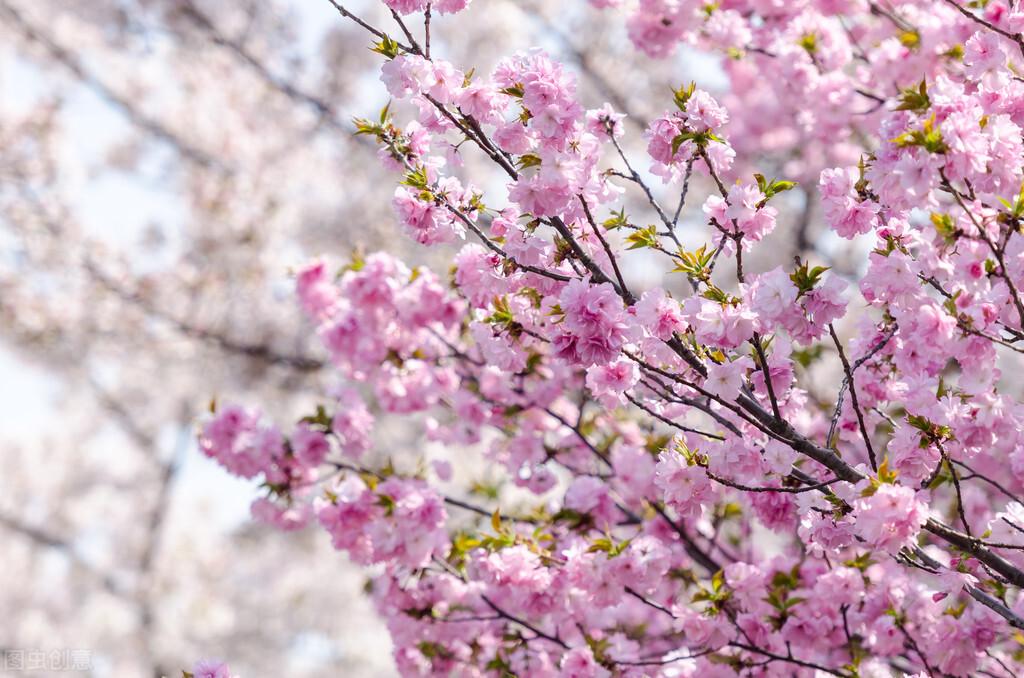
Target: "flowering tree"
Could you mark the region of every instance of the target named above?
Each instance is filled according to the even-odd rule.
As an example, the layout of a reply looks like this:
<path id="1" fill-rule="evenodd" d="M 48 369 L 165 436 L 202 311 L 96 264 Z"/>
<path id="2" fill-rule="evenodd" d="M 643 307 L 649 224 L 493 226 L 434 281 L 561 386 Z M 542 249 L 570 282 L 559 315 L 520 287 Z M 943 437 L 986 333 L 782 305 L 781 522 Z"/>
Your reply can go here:
<path id="1" fill-rule="evenodd" d="M 1013 376 L 1024 337 L 1024 187 L 1024 82 L 1015 74 L 1024 60 L 1024 13 L 999 0 L 972 7 L 952 1 L 736 0 L 712 4 L 679 0 L 642 0 L 624 20 L 630 41 L 651 57 L 665 57 L 681 43 L 722 54 L 730 94 L 719 99 L 691 83 L 664 95 L 664 113 L 646 125 L 647 158 L 627 152 L 624 116 L 612 106 L 584 108 L 571 70 L 539 51 L 511 55 L 485 74 L 431 51 L 432 22 L 461 21 L 466 0 L 387 0 L 396 28 L 373 23 L 333 0 L 338 13 L 371 33 L 391 105 L 356 124 L 356 134 L 377 141 L 380 161 L 397 176 L 392 205 L 405 235 L 427 247 L 465 239 L 447 279 L 382 252 L 350 259 L 339 271 L 318 260 L 297 274 L 297 297 L 341 378 L 316 409 L 285 430 L 255 409 L 220 404 L 202 428 L 200 446 L 233 474 L 262 480 L 267 494 L 253 508 L 258 518 L 290 530 L 315 520 L 356 563 L 380 565 L 371 593 L 390 630 L 402 675 L 995 675 L 1020 674 L 1024 533 L 1024 408 Z M 802 260 L 764 250 L 796 184 L 816 187 L 830 236 L 802 247 Z M 392 414 L 421 425 L 425 450 L 373 450 L 377 418 Z M 871 248 L 851 282 L 824 266 L 845 240 Z M 640 262 L 660 283 L 642 291 L 631 277 Z M 484 483 L 463 468 L 476 456 L 486 465 Z M 206 662 L 196 675 L 228 675 L 224 666 Z M 624 208 L 631 193 L 648 203 L 638 214 Z M 491 171 L 461 163 L 471 154 Z"/>
<path id="2" fill-rule="evenodd" d="M 4 375 L 0 494 L 0 560 L 8 586 L 0 588 L 0 667 L 16 652 L 87 649 L 94 676 L 165 675 L 182 660 L 203 652 L 230 657 L 242 671 L 291 676 L 394 675 L 390 644 L 368 600 L 353 600 L 365 583 L 362 568 L 328 555 L 330 542 L 317 533 L 274 533 L 265 525 L 238 523 L 253 483 L 237 482 L 211 493 L 212 463 L 199 463 L 193 423 L 211 395 L 259 402 L 286 420 L 309 408 L 334 379 L 292 300 L 286 273 L 313 254 L 389 248 L 406 259 L 443 266 L 455 250 L 391 239 L 388 171 L 374 162 L 374 143 L 349 133 L 349 107 L 360 87 L 378 76 L 379 62 L 367 58 L 361 26 L 339 21 L 328 3 L 195 0 L 0 0 L 0 370 Z M 451 55 L 495 62 L 509 42 L 528 44 L 530 31 L 549 35 L 549 46 L 581 71 L 581 95 L 618 100 L 610 76 L 646 58 L 623 43 L 612 52 L 554 30 L 550 23 L 566 24 L 558 8 L 495 0 L 455 42 L 440 25 L 433 39 Z M 392 421 L 382 444 L 409 445 L 411 428 Z M 375 22 L 389 17 L 383 4 L 352 4 Z M 664 88 L 667 63 L 643 76 Z M 585 26 L 600 26 L 601 13 L 576 13 Z M 316 565 L 275 577 L 297 560 Z M 47 397 L 36 395 L 33 382 L 45 382 Z M 633 106 L 637 120 L 651 112 Z"/>

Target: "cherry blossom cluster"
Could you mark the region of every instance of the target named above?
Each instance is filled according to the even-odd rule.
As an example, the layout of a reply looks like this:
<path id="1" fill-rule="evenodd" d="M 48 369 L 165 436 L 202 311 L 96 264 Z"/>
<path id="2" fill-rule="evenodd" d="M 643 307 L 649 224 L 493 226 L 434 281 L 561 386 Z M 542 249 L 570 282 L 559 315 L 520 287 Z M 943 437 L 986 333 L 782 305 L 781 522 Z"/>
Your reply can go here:
<path id="1" fill-rule="evenodd" d="M 654 58 L 668 55 L 680 42 L 723 51 L 732 88 L 724 98 L 692 85 L 678 88 L 643 135 L 648 157 L 641 162 L 626 151 L 624 117 L 607 105 L 589 110 L 580 102 L 573 73 L 540 50 L 508 57 L 486 75 L 443 61 L 401 17 L 432 6 L 388 1 L 400 24 L 400 40 L 373 28 L 391 106 L 355 127 L 380 145 L 380 160 L 396 172 L 395 215 L 404 232 L 420 244 L 461 243 L 447 280 L 382 253 L 355 257 L 336 272 L 318 260 L 297 274 L 298 297 L 339 375 L 339 391 L 286 435 L 258 412 L 221 408 L 203 425 L 201 448 L 237 476 L 262 478 L 267 496 L 252 507 L 256 517 L 290 529 L 315 519 L 356 562 L 383 566 L 371 594 L 389 626 L 401 675 L 660 676 L 763 676 L 1016 675 L 1024 669 L 1020 630 L 1024 630 L 1024 409 L 1016 376 L 1024 348 L 1024 86 L 1015 74 L 1024 62 L 1024 14 L 997 0 L 978 10 L 947 0 L 877 3 L 855 0 L 702 2 L 641 0 L 625 20 L 629 39 Z M 755 273 L 750 262 L 773 232 L 795 179 L 819 191 L 822 217 L 835 235 L 870 247 L 861 277 L 849 280 L 830 270 L 821 251 Z M 423 450 L 380 450 L 373 438 L 393 415 L 417 422 L 424 445 L 451 453 L 431 464 Z M 701 191 L 701 247 L 684 246 L 682 213 L 689 191 Z M 627 284 L 637 250 L 663 267 L 660 285 L 641 291 Z M 799 143 L 799 156 L 775 167 L 791 178 L 769 179 L 755 169 L 761 158 Z M 489 481 L 457 482 L 449 458 L 482 461 Z M 494 170 L 470 184 L 461 159 L 472 152 Z M 630 195 L 646 201 L 651 221 L 625 211 Z"/>

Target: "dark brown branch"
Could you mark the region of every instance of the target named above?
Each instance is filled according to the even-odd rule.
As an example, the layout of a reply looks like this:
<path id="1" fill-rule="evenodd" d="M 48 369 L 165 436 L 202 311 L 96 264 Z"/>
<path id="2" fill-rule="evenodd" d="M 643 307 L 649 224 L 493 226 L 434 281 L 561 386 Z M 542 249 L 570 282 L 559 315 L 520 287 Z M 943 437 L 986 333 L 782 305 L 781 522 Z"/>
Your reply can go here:
<path id="1" fill-rule="evenodd" d="M 829 331 L 837 350 L 844 370 L 845 376 L 837 401 L 836 412 L 841 410 L 844 389 L 849 388 L 852 404 L 858 421 L 859 429 L 866 446 L 872 470 L 877 471 L 878 467 L 876 455 L 866 425 L 863 413 L 858 402 L 854 377 L 856 366 L 851 367 L 841 343 L 835 331 L 834 327 L 830 322 Z M 880 350 L 892 334 L 877 344 L 877 349 L 873 348 L 866 357 L 870 357 L 873 351 Z M 827 439 L 826 444 L 832 445 L 832 436 L 833 426 Z"/>

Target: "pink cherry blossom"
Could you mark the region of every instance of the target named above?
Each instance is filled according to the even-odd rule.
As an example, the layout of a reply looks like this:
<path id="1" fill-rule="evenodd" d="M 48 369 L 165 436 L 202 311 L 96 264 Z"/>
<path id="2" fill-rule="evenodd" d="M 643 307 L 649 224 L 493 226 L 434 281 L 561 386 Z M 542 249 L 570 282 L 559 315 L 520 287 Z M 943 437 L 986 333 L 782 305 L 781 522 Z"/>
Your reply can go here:
<path id="1" fill-rule="evenodd" d="M 856 517 L 855 530 L 857 535 L 866 540 L 869 544 L 889 552 L 894 552 L 911 543 L 927 518 L 927 510 L 924 504 L 917 499 L 914 491 L 909 487 L 882 484 L 874 494 L 858 500 L 855 505 Z"/>

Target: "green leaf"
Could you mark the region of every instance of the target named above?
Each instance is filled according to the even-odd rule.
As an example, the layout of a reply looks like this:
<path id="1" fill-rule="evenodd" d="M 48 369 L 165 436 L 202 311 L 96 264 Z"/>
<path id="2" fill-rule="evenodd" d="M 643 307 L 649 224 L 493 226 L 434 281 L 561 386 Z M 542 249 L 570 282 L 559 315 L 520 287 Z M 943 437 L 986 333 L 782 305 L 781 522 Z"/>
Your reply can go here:
<path id="1" fill-rule="evenodd" d="M 904 30 L 898 37 L 901 44 L 909 49 L 916 49 L 920 46 L 921 40 L 920 33 L 916 30 Z"/>
<path id="2" fill-rule="evenodd" d="M 771 581 L 772 587 L 788 590 L 796 589 L 799 585 L 799 572 L 797 568 L 797 572 L 791 571 L 788 572 L 783 570 L 777 571 L 773 576 Z"/>
<path id="3" fill-rule="evenodd" d="M 645 450 L 653 456 L 657 456 L 672 440 L 672 436 L 667 434 L 655 434 L 653 433 L 646 436 L 644 446 Z"/>
<path id="4" fill-rule="evenodd" d="M 531 305 L 535 309 L 540 309 L 544 298 L 538 290 L 532 287 L 523 287 L 515 294 L 529 300 Z"/>
<path id="5" fill-rule="evenodd" d="M 947 244 L 953 244 L 956 240 L 959 232 L 952 217 L 948 214 L 938 213 L 931 213 L 930 218 L 931 222 L 935 227 L 937 231 Z"/>
<path id="6" fill-rule="evenodd" d="M 779 193 L 790 190 L 797 186 L 797 182 L 786 180 L 774 180 L 769 187 L 769 198 Z"/>
<path id="7" fill-rule="evenodd" d="M 609 230 L 613 230 L 630 225 L 629 223 L 623 207 L 619 212 L 612 212 L 612 216 L 604 221 L 602 225 Z"/>
<path id="8" fill-rule="evenodd" d="M 824 347 L 821 343 L 804 348 L 795 349 L 792 354 L 792 358 L 798 362 L 802 367 L 806 368 L 821 358 L 824 352 Z"/>
<path id="9" fill-rule="evenodd" d="M 516 322 L 514 315 L 509 305 L 507 298 L 503 296 L 501 297 L 495 297 L 492 301 L 493 313 L 485 319 L 485 322 L 497 325 L 509 326 Z"/>
<path id="10" fill-rule="evenodd" d="M 480 193 L 474 193 L 471 197 L 468 205 L 465 211 L 482 213 L 486 210 L 486 206 L 483 202 L 483 195 Z"/>
<path id="11" fill-rule="evenodd" d="M 691 81 L 689 84 L 673 90 L 673 98 L 676 105 L 681 111 L 685 111 L 686 104 L 695 91 L 696 87 L 696 83 Z"/>
<path id="12" fill-rule="evenodd" d="M 716 286 L 709 284 L 701 296 L 712 301 L 723 304 L 734 305 L 738 304 L 740 300 L 728 294 Z"/>
<path id="13" fill-rule="evenodd" d="M 629 245 L 628 249 L 632 250 L 635 249 L 655 247 L 659 244 L 656 225 L 651 225 L 644 228 L 634 231 L 627 236 L 626 240 Z"/>
<path id="14" fill-rule="evenodd" d="M 805 50 L 808 54 L 813 56 L 817 50 L 817 36 L 813 33 L 808 33 L 801 37 L 797 44 Z"/>
<path id="15" fill-rule="evenodd" d="M 720 7 L 720 2 L 707 2 L 703 5 L 702 9 L 705 15 L 708 17 L 712 16 L 715 11 Z"/>
<path id="16" fill-rule="evenodd" d="M 737 675 L 740 674 L 745 665 L 744 659 L 737 655 L 731 655 L 712 653 L 705 657 L 710 663 L 720 665 L 726 665 L 732 667 Z"/>
<path id="17" fill-rule="evenodd" d="M 460 532 L 453 537 L 449 551 L 448 560 L 451 562 L 460 562 L 464 559 L 465 555 L 469 553 L 482 545 L 482 540 L 465 532 Z"/>
<path id="18" fill-rule="evenodd" d="M 371 122 L 365 119 L 359 118 L 354 118 L 353 123 L 356 129 L 355 135 L 367 135 L 381 137 L 385 131 L 383 125 Z"/>
<path id="19" fill-rule="evenodd" d="M 903 89 L 900 96 L 900 103 L 895 110 L 901 110 L 919 112 L 923 112 L 930 108 L 931 104 L 927 89 L 927 83 L 923 78 L 916 88 L 912 87 Z"/>
<path id="20" fill-rule="evenodd" d="M 1004 205 L 1014 219 L 1019 219 L 1024 216 L 1024 184 L 1022 184 L 1015 198 L 1013 203 L 1003 199 L 999 198 L 1000 203 Z"/>
<path id="21" fill-rule="evenodd" d="M 962 616 L 966 608 L 967 602 L 964 600 L 957 604 L 951 606 L 944 610 L 943 614 L 951 616 L 958 619 Z"/>
<path id="22" fill-rule="evenodd" d="M 948 148 L 943 139 L 941 132 L 936 124 L 936 117 L 933 113 L 922 125 L 921 130 L 913 130 L 904 133 L 892 139 L 891 142 L 902 148 L 907 147 L 920 147 L 934 154 L 943 154 L 947 152 Z"/>
<path id="23" fill-rule="evenodd" d="M 830 267 L 816 266 L 812 268 L 807 264 L 798 260 L 798 267 L 790 276 L 791 280 L 797 288 L 798 292 L 798 298 L 813 290 L 821 280 L 821 277 Z"/>
<path id="24" fill-rule="evenodd" d="M 447 658 L 452 656 L 451 652 L 444 646 L 439 643 L 431 641 L 422 641 L 416 646 L 422 655 L 428 659 L 441 658 Z"/>
<path id="25" fill-rule="evenodd" d="M 306 416 L 300 419 L 300 422 L 319 426 L 325 429 L 329 430 L 332 424 L 332 420 L 323 405 L 317 405 L 316 412 L 315 414 Z"/>
<path id="26" fill-rule="evenodd" d="M 759 189 L 764 194 L 767 190 L 768 183 L 764 176 L 764 175 L 757 173 L 754 176 Z"/>
<path id="27" fill-rule="evenodd" d="M 539 156 L 532 154 L 523 154 L 519 159 L 517 164 L 521 170 L 541 165 L 542 161 Z"/>
<path id="28" fill-rule="evenodd" d="M 698 132 L 682 132 L 673 138 L 672 147 L 672 152 L 674 156 L 681 146 L 688 141 L 692 141 L 698 148 L 705 148 L 710 141 L 723 142 L 723 139 L 709 130 Z"/>
<path id="29" fill-rule="evenodd" d="M 485 667 L 485 670 L 499 672 L 499 675 L 505 676 L 509 675 L 513 675 L 511 672 L 512 667 L 506 660 L 501 657 L 500 653 L 496 653 L 495 657 L 488 662 Z"/>
<path id="30" fill-rule="evenodd" d="M 711 276 L 710 263 L 714 258 L 715 248 L 708 250 L 707 245 L 703 245 L 692 253 L 682 249 L 678 251 L 678 261 L 672 272 L 682 272 L 692 278 L 702 281 L 707 281 Z"/>
<path id="31" fill-rule="evenodd" d="M 845 566 L 857 569 L 863 573 L 868 567 L 876 562 L 871 556 L 871 552 L 865 551 L 864 553 L 860 554 L 853 559 L 844 561 Z"/>
<path id="32" fill-rule="evenodd" d="M 500 488 L 496 485 L 480 481 L 474 481 L 471 485 L 469 490 L 471 494 L 495 501 L 499 496 Z"/>
<path id="33" fill-rule="evenodd" d="M 889 464 L 888 457 L 886 457 L 879 466 L 877 476 L 879 481 L 886 484 L 894 484 L 896 480 L 898 473 L 897 471 L 889 468 Z"/>
<path id="34" fill-rule="evenodd" d="M 798 184 L 794 181 L 778 180 L 767 181 L 763 174 L 755 174 L 754 176 L 760 191 L 765 195 L 765 202 L 779 193 L 790 190 Z"/>
<path id="35" fill-rule="evenodd" d="M 385 509 L 385 513 L 388 517 L 392 515 L 396 506 L 395 500 L 391 497 L 384 494 L 377 495 L 377 504 Z"/>
<path id="36" fill-rule="evenodd" d="M 907 421 L 911 426 L 919 430 L 923 433 L 929 442 L 941 442 L 953 438 L 953 431 L 949 426 L 937 424 L 920 415 L 911 415 L 907 414 Z"/>
<path id="37" fill-rule="evenodd" d="M 855 185 L 855 189 L 862 198 L 866 197 L 869 186 L 865 175 L 867 166 L 867 157 L 862 154 L 859 159 L 858 164 L 858 180 Z"/>
<path id="38" fill-rule="evenodd" d="M 373 45 L 370 49 L 374 52 L 384 55 L 389 59 L 393 59 L 401 53 L 401 49 L 398 43 L 385 34 L 381 41 Z"/>
<path id="39" fill-rule="evenodd" d="M 425 166 L 421 166 L 413 170 L 408 171 L 401 183 L 404 185 L 424 191 L 429 190 L 429 180 Z"/>

